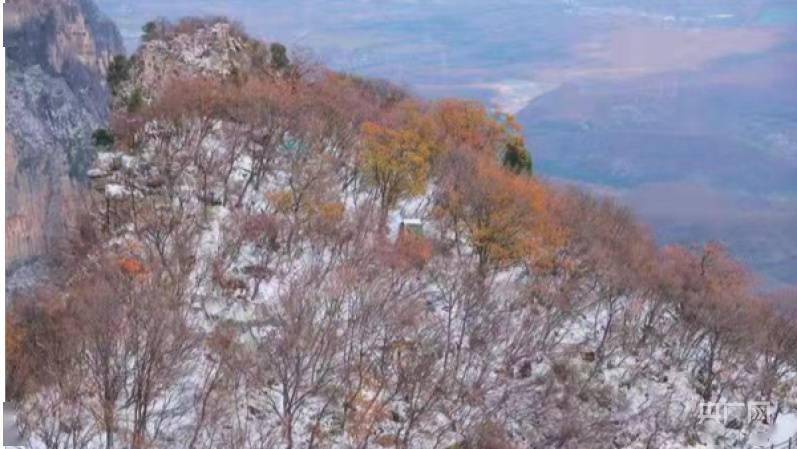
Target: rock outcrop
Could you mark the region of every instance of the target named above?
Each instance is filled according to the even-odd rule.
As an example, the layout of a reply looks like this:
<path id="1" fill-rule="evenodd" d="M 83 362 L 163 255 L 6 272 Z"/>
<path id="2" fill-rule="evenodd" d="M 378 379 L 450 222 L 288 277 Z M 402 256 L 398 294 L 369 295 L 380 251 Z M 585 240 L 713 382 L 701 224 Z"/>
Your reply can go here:
<path id="1" fill-rule="evenodd" d="M 56 243 L 62 238 L 74 213 L 74 203 L 85 183 L 87 169 L 94 157 L 90 139 L 91 133 L 107 121 L 110 95 L 105 78 L 106 70 L 113 56 L 123 52 L 122 40 L 114 24 L 100 13 L 90 0 L 8 0 L 4 12 L 4 37 L 6 49 L 6 136 L 6 254 L 7 274 L 11 275 L 17 268 L 34 260 L 47 258 Z"/>
<path id="2" fill-rule="evenodd" d="M 118 88 L 114 100 L 124 108 L 133 95 L 140 94 L 144 100 L 150 100 L 174 80 L 199 78 L 210 79 L 239 79 L 254 74 L 274 73 L 270 70 L 271 57 L 269 49 L 261 42 L 250 37 L 234 24 L 224 19 L 214 19 L 186 18 L 176 23 L 152 22 L 153 29 L 130 59 L 125 79 Z"/>

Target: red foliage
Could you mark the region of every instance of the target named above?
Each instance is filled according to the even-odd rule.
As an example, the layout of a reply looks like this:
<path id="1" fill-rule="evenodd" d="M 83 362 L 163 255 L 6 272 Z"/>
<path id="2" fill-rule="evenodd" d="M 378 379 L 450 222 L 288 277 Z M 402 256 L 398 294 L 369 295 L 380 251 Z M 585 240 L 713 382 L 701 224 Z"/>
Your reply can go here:
<path id="1" fill-rule="evenodd" d="M 255 242 L 260 245 L 265 244 L 274 249 L 278 248 L 279 226 L 278 220 L 270 214 L 263 213 L 246 216 L 241 225 L 241 233 L 243 240 L 248 241 Z"/>
<path id="2" fill-rule="evenodd" d="M 135 258 L 129 257 L 120 258 L 118 262 L 120 270 L 125 274 L 132 277 L 136 277 L 141 276 L 147 273 L 147 269 L 143 263 L 139 260 Z"/>
<path id="3" fill-rule="evenodd" d="M 407 269 L 415 269 L 419 270 L 423 268 L 433 256 L 433 245 L 429 240 L 422 236 L 417 235 L 407 231 L 401 231 L 395 244 L 395 257 L 394 262 L 395 266 Z"/>

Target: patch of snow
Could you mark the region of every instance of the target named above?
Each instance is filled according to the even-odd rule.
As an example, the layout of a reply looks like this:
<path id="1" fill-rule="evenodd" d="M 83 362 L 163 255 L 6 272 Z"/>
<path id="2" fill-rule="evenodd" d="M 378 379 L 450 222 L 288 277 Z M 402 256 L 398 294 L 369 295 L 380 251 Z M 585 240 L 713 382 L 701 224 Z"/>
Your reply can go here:
<path id="1" fill-rule="evenodd" d="M 105 187 L 105 194 L 106 198 L 115 199 L 123 198 L 129 194 L 129 190 L 123 186 L 118 184 L 107 184 Z"/>
<path id="2" fill-rule="evenodd" d="M 774 428 L 770 437 L 770 442 L 776 444 L 786 441 L 797 434 L 797 412 L 788 414 L 780 415 L 777 420 Z"/>

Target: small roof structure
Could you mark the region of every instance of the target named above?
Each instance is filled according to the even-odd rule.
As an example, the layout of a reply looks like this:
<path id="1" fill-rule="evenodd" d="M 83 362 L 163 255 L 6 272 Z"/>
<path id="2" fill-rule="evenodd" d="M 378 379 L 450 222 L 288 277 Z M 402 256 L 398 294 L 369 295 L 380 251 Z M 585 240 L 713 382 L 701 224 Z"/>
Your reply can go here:
<path id="1" fill-rule="evenodd" d="M 399 225 L 399 232 L 410 232 L 419 235 L 423 235 L 423 220 L 416 218 L 402 218 Z"/>
<path id="2" fill-rule="evenodd" d="M 417 218 L 403 218 L 401 219 L 401 223 L 402 225 L 411 226 L 423 226 L 423 222 L 421 219 Z"/>

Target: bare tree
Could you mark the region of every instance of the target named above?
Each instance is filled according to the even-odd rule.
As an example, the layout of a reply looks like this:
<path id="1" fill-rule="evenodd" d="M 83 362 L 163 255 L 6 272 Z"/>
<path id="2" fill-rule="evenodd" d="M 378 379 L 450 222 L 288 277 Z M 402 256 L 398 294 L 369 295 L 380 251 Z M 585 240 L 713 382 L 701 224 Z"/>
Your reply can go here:
<path id="1" fill-rule="evenodd" d="M 285 282 L 272 305 L 266 307 L 262 319 L 265 324 L 257 351 L 257 364 L 254 370 L 254 382 L 266 393 L 265 401 L 280 420 L 285 443 L 288 448 L 294 448 L 297 419 L 308 412 L 308 408 L 313 400 L 318 400 L 322 404 L 314 406 L 317 421 L 323 418 L 330 401 L 329 396 L 325 390 L 329 387 L 334 375 L 338 342 L 338 327 L 340 323 L 340 299 L 332 292 L 324 291 L 318 268 L 314 267 Z M 315 445 L 313 432 L 309 432 L 307 445 Z"/>

